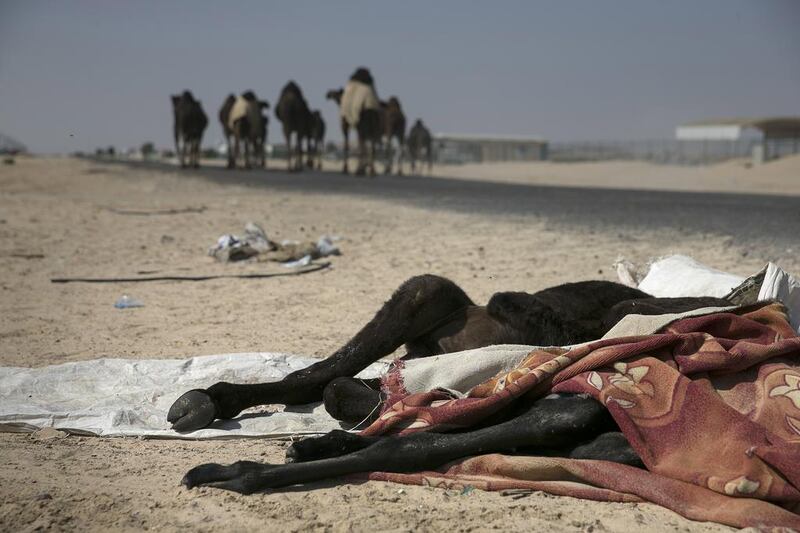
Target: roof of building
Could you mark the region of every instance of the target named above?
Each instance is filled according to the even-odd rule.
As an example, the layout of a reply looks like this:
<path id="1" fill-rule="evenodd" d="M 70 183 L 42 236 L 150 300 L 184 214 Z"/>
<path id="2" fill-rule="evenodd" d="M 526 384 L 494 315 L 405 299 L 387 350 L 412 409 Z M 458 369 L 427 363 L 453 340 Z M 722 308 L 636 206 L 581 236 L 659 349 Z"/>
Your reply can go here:
<path id="1" fill-rule="evenodd" d="M 728 126 L 749 127 L 761 130 L 767 135 L 775 135 L 791 133 L 796 137 L 800 132 L 800 116 L 779 116 L 775 117 L 737 118 L 728 118 L 696 121 L 683 124 L 679 127 L 701 127 Z"/>

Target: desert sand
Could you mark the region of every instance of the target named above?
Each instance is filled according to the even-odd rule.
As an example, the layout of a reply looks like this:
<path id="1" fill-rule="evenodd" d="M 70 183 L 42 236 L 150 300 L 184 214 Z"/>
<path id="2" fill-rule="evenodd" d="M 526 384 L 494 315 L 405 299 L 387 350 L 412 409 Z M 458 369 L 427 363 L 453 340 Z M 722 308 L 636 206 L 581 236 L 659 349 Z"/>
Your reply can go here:
<path id="1" fill-rule="evenodd" d="M 325 357 L 357 331 L 405 278 L 428 271 L 455 279 L 479 303 L 496 291 L 541 289 L 558 283 L 588 279 L 616 279 L 612 264 L 620 255 L 639 263 L 670 253 L 683 253 L 722 270 L 749 276 L 771 259 L 790 272 L 800 272 L 797 237 L 800 229 L 800 157 L 747 169 L 740 161 L 708 168 L 653 166 L 641 163 L 491 165 L 437 168 L 433 177 L 359 179 L 326 172 L 291 176 L 279 171 L 228 172 L 218 168 L 184 171 L 164 165 L 109 163 L 63 158 L 21 158 L 0 170 L 0 365 L 33 367 L 103 357 L 158 358 L 255 351 L 279 351 Z M 723 531 L 727 526 L 693 522 L 652 504 L 607 504 L 535 493 L 518 500 L 476 490 L 468 493 L 374 482 L 346 485 L 330 482 L 248 496 L 210 489 L 187 491 L 178 484 L 187 469 L 199 463 L 250 460 L 281 462 L 286 442 L 262 440 L 201 441 L 110 439 L 40 434 L 0 434 L 0 530 L 119 530 L 428 531 L 525 530 L 574 531 Z M 341 236 L 342 256 L 332 258 L 333 268 L 302 276 L 253 280 L 229 279 L 190 283 L 51 284 L 52 276 L 131 276 L 140 272 L 198 274 L 259 272 L 276 268 L 262 263 L 218 264 L 204 253 L 220 234 L 240 232 L 248 220 L 261 224 L 272 239 L 315 239 L 323 234 Z M 144 301 L 143 309 L 117 310 L 112 303 L 124 293 Z M 133 215 L 123 210 L 189 209 L 172 214 Z"/>

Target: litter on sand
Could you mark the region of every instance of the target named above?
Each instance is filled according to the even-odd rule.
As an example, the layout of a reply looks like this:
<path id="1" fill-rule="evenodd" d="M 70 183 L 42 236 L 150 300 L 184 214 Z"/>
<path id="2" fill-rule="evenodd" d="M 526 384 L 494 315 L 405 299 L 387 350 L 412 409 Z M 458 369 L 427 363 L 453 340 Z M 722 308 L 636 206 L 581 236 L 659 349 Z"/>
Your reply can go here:
<path id="1" fill-rule="evenodd" d="M 249 221 L 245 227 L 244 235 L 227 234 L 220 236 L 214 246 L 209 248 L 207 254 L 223 262 L 232 262 L 255 258 L 260 261 L 272 261 L 284 263 L 292 263 L 291 266 L 304 266 L 314 259 L 341 254 L 339 249 L 334 243 L 340 238 L 332 236 L 324 235 L 319 238 L 317 242 L 285 240 L 279 243 L 271 240 L 267 237 L 266 233 L 259 225 Z"/>
<path id="2" fill-rule="evenodd" d="M 115 302 L 114 307 L 118 309 L 124 309 L 142 307 L 144 306 L 143 302 L 142 302 L 125 294 Z"/>

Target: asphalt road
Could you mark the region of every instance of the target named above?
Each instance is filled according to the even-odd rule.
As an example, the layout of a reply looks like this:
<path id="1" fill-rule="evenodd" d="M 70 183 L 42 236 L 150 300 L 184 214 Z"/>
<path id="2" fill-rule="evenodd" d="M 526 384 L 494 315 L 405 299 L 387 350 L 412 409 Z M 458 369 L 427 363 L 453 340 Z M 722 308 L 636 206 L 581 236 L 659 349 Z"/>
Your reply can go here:
<path id="1" fill-rule="evenodd" d="M 223 184 L 232 183 L 278 191 L 329 193 L 373 198 L 433 209 L 444 209 L 495 216 L 541 216 L 554 224 L 578 227 L 633 229 L 671 228 L 683 232 L 705 232 L 733 238 L 740 244 L 757 248 L 765 255 L 785 255 L 787 248 L 800 253 L 800 197 L 755 194 L 653 191 L 512 184 L 420 176 L 379 176 L 375 178 L 349 176 L 331 172 L 305 172 L 292 174 L 275 169 L 244 171 L 210 167 L 197 170 L 182 170 L 186 175 Z M 168 164 L 145 162 L 124 162 L 135 167 L 174 172 L 177 168 Z"/>

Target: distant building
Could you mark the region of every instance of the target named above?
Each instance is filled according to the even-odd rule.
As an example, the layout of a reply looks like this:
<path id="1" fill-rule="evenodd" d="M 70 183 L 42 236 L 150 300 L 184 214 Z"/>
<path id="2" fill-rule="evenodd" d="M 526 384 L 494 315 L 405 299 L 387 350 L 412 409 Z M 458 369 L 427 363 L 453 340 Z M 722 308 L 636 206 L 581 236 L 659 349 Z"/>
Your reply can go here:
<path id="1" fill-rule="evenodd" d="M 708 120 L 689 123 L 676 127 L 676 138 L 680 140 L 740 140 L 763 139 L 800 139 L 800 117 L 772 117 L 770 118 L 743 118 Z"/>
<path id="2" fill-rule="evenodd" d="M 438 163 L 473 163 L 507 161 L 542 161 L 548 158 L 548 142 L 540 138 L 497 135 L 477 135 L 447 134 L 439 133 L 434 136 L 434 149 Z"/>
<path id="3" fill-rule="evenodd" d="M 676 128 L 676 139 L 680 141 L 701 141 L 704 152 L 720 149 L 741 155 L 751 155 L 756 163 L 783 156 L 800 152 L 800 117 L 764 117 L 762 118 L 741 118 L 706 120 L 684 124 Z"/>

